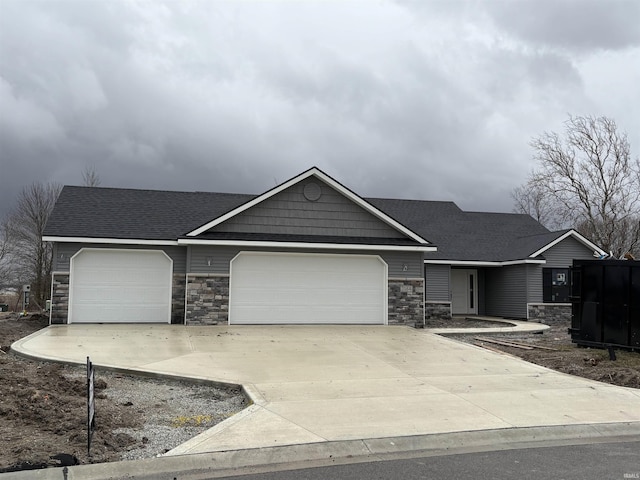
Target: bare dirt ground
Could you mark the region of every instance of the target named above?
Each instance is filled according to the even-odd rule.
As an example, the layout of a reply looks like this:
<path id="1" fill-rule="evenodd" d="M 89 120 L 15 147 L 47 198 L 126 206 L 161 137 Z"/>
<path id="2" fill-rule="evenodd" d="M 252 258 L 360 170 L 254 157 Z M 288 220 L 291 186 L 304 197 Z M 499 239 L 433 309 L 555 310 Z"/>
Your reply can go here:
<path id="1" fill-rule="evenodd" d="M 91 458 L 87 453 L 87 400 L 86 367 L 28 360 L 8 351 L 13 342 L 47 326 L 47 318 L 38 316 L 18 317 L 14 314 L 0 313 L 0 472 L 73 464 L 96 463 L 155 456 L 172 448 L 246 407 L 246 401 L 239 388 L 224 388 L 167 380 L 150 379 L 96 370 L 96 429 L 92 435 Z M 195 404 L 200 405 L 200 411 L 189 410 Z"/>
<path id="2" fill-rule="evenodd" d="M 615 350 L 616 361 L 610 360 L 608 350 L 580 347 L 573 343 L 568 332 L 569 322 L 559 322 L 552 324 L 550 329 L 538 334 L 529 333 L 509 334 L 510 333 L 484 335 L 480 334 L 447 336 L 463 341 L 506 353 L 554 370 L 623 387 L 640 388 L 640 353 L 622 350 Z M 488 326 L 496 326 L 494 322 L 486 322 L 479 320 L 467 320 L 456 318 L 451 320 L 431 321 L 426 328 L 449 328 Z M 546 348 L 542 349 L 536 348 L 529 350 L 495 344 L 487 341 L 477 340 L 477 337 L 484 337 L 494 340 L 509 341 Z"/>

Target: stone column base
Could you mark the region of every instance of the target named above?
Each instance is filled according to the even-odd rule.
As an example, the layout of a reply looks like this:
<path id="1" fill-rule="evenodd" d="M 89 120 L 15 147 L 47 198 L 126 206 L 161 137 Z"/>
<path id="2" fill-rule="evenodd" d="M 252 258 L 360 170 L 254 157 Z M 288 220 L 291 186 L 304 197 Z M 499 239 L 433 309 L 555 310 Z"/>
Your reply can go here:
<path id="1" fill-rule="evenodd" d="M 69 292 L 69 273 L 52 273 L 52 292 L 50 316 L 50 324 L 68 324 Z"/>
<path id="2" fill-rule="evenodd" d="M 528 320 L 547 324 L 562 323 L 570 324 L 571 321 L 572 307 L 570 303 L 529 303 L 527 306 L 527 318 Z"/>
<path id="3" fill-rule="evenodd" d="M 452 318 L 451 309 L 451 302 L 425 302 L 425 316 L 426 320 L 432 319 L 443 320 L 449 320 Z"/>
<path id="4" fill-rule="evenodd" d="M 186 297 L 186 325 L 224 325 L 228 324 L 229 299 L 229 274 L 187 274 Z"/>
<path id="5" fill-rule="evenodd" d="M 406 325 L 420 328 L 424 328 L 424 279 L 408 279 L 388 278 L 388 325 Z"/>

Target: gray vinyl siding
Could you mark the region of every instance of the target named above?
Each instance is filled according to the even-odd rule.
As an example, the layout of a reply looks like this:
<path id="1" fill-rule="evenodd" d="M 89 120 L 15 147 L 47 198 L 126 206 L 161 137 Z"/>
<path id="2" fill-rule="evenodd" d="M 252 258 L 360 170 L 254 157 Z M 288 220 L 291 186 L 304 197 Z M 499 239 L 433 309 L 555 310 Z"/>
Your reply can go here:
<path id="1" fill-rule="evenodd" d="M 450 265 L 425 264 L 425 301 L 450 301 Z"/>
<path id="2" fill-rule="evenodd" d="M 529 264 L 527 268 L 528 303 L 543 303 L 543 284 L 542 273 L 543 265 Z"/>
<path id="3" fill-rule="evenodd" d="M 485 297 L 486 285 L 485 287 L 486 281 L 486 277 L 485 268 L 480 268 L 477 270 L 478 294 L 478 315 L 486 315 L 486 304 Z"/>
<path id="4" fill-rule="evenodd" d="M 485 270 L 485 290 L 484 294 L 485 302 L 485 315 L 518 318 L 527 318 L 527 265 L 515 265 L 506 267 L 494 268 Z"/>
<path id="5" fill-rule="evenodd" d="M 314 179 L 293 186 L 249 209 L 212 228 L 211 232 L 255 233 L 276 234 L 341 236 L 383 238 L 404 238 L 403 235 L 327 185 L 318 180 Z M 308 201 L 303 194 L 304 188 L 311 181 L 321 187 L 321 197 L 316 201 Z"/>
<path id="6" fill-rule="evenodd" d="M 584 259 L 586 260 L 593 259 L 593 251 L 589 249 L 581 243 L 572 237 L 568 237 L 543 253 L 542 255 L 546 260 L 546 264 L 543 266 L 550 268 L 564 268 L 572 266 L 572 259 Z"/>
<path id="7" fill-rule="evenodd" d="M 82 248 L 82 245 L 75 243 L 55 243 L 55 254 L 53 259 L 53 263 L 52 267 L 53 271 L 64 272 L 68 272 L 70 269 L 70 258 Z"/>
<path id="8" fill-rule="evenodd" d="M 186 255 L 187 251 L 186 247 L 174 246 L 132 245 L 124 245 L 110 244 L 106 245 L 96 244 L 66 243 L 55 243 L 55 256 L 53 262 L 53 270 L 59 272 L 68 272 L 70 269 L 70 258 L 74 255 L 82 248 L 128 249 L 163 250 L 173 261 L 173 269 L 174 273 L 186 273 Z"/>
<path id="9" fill-rule="evenodd" d="M 231 260 L 242 251 L 283 252 L 294 252 L 290 249 L 278 249 L 226 247 L 214 246 L 194 246 L 190 250 L 190 258 L 189 273 L 208 273 L 229 274 Z M 388 264 L 388 276 L 396 278 L 422 278 L 422 272 L 423 256 L 421 252 L 386 252 L 343 250 L 305 249 L 296 249 L 296 253 L 336 254 L 355 255 L 378 255 Z"/>

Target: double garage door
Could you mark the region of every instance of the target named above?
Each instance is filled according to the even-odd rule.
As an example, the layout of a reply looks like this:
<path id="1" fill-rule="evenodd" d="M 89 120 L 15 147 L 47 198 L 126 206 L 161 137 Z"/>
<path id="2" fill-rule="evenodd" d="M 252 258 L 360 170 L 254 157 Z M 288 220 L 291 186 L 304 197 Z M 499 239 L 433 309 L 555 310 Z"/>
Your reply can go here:
<path id="1" fill-rule="evenodd" d="M 231 324 L 385 324 L 387 317 L 387 266 L 378 256 L 356 255 L 307 254 L 242 252 L 231 261 L 229 318 Z"/>
<path id="2" fill-rule="evenodd" d="M 251 252 L 241 252 L 230 263 L 229 315 L 230 324 L 385 324 L 387 320 L 387 266 L 379 257 L 365 255 L 302 254 Z M 147 250 L 83 249 L 72 258 L 69 306 L 69 323 L 169 323 L 171 316 L 172 261 L 164 252 Z"/>

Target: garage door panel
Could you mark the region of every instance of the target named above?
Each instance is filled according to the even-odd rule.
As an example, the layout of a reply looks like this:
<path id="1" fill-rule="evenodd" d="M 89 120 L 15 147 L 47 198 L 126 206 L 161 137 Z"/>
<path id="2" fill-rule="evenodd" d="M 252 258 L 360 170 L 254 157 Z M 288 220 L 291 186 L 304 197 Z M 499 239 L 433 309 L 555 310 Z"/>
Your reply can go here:
<path id="1" fill-rule="evenodd" d="M 74 309 L 74 315 L 81 319 L 89 319 L 84 321 L 76 321 L 71 323 L 158 323 L 159 319 L 166 318 L 166 312 L 164 308 L 154 307 L 150 307 L 147 305 L 115 305 L 106 303 L 98 305 L 76 305 Z M 96 317 L 96 310 L 100 312 Z"/>
<path id="2" fill-rule="evenodd" d="M 314 323 L 377 324 L 386 323 L 386 266 L 378 257 L 361 255 L 322 255 L 255 253 L 243 252 L 232 261 L 230 288 L 230 322 L 234 324 Z"/>
<path id="3" fill-rule="evenodd" d="M 138 250 L 84 249 L 73 258 L 71 264 L 70 323 L 166 323 L 170 322 L 172 270 L 172 261 L 161 251 Z"/>
<path id="4" fill-rule="evenodd" d="M 382 324 L 382 320 L 373 320 L 381 317 L 379 311 L 372 309 L 364 310 L 357 308 L 342 308 L 338 310 L 334 307 L 329 306 L 320 308 L 316 307 L 308 309 L 303 309 L 293 305 L 273 307 L 269 308 L 269 315 L 265 315 L 265 308 L 250 305 L 242 309 L 242 314 L 234 315 L 232 324 L 350 324 L 354 325 L 371 324 Z"/>

